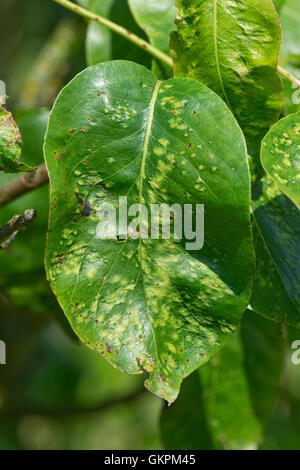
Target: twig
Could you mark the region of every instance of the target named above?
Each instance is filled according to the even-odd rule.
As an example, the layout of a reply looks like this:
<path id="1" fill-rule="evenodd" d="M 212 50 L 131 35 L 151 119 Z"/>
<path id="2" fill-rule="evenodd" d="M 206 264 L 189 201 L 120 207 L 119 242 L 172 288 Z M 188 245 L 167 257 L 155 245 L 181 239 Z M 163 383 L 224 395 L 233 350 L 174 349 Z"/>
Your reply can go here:
<path id="1" fill-rule="evenodd" d="M 99 23 L 107 27 L 116 33 L 124 37 L 141 48 L 147 51 L 147 52 L 167 65 L 172 67 L 172 60 L 169 56 L 164 53 L 125 28 L 103 17 L 89 11 L 79 6 L 68 0 L 52 0 L 79 15 L 85 18 Z"/>
<path id="2" fill-rule="evenodd" d="M 26 193 L 42 186 L 49 181 L 47 171 L 44 163 L 35 170 L 31 172 L 23 174 L 0 188 L 0 207 L 1 207 L 16 199 Z"/>
<path id="3" fill-rule="evenodd" d="M 20 229 L 26 226 L 31 223 L 35 219 L 37 214 L 35 210 L 31 209 L 27 209 L 24 213 L 20 215 L 16 215 L 1 227 L 0 228 L 0 248 L 6 248 L 14 239 Z"/>
<path id="4" fill-rule="evenodd" d="M 52 0 L 61 5 L 75 13 L 89 20 L 95 21 L 107 27 L 118 34 L 124 37 L 135 44 L 139 47 L 145 50 L 150 54 L 166 64 L 172 68 L 173 63 L 171 57 L 167 55 L 161 51 L 128 30 L 117 24 L 103 17 L 89 11 L 79 6 L 68 0 Z M 300 81 L 290 73 L 282 67 L 278 65 L 277 69 L 280 74 L 296 85 L 296 87 L 300 88 Z"/>

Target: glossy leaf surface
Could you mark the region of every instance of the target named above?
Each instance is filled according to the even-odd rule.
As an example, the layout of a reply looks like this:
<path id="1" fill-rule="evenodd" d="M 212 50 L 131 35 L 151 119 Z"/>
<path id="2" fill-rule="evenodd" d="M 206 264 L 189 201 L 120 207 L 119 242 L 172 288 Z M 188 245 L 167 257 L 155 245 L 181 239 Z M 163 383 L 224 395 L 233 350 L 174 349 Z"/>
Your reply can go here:
<path id="1" fill-rule="evenodd" d="M 178 31 L 172 35 L 171 47 L 175 66 L 175 75 L 195 78 L 204 83 L 221 96 L 236 117 L 246 137 L 249 154 L 255 158 L 256 165 L 260 168 L 259 153 L 261 140 L 276 120 L 283 106 L 282 84 L 276 71 L 279 51 L 281 33 L 277 14 L 271 0 L 227 0 L 223 1 L 215 0 L 177 0 L 177 25 Z"/>
<path id="2" fill-rule="evenodd" d="M 263 166 L 266 172 L 270 177 L 277 184 L 281 191 L 293 201 L 300 208 L 300 111 L 281 120 L 272 128 L 264 139 L 262 145 L 262 152 L 261 157 Z"/>
<path id="3" fill-rule="evenodd" d="M 119 368 L 130 373 L 137 373 L 144 369 L 151 374 L 145 385 L 155 393 L 172 402 L 177 396 L 181 380 L 220 349 L 236 327 L 249 299 L 252 270 L 252 252 L 249 228 L 249 173 L 244 139 L 229 110 L 220 98 L 200 83 L 187 79 L 171 79 L 165 82 L 159 82 L 151 72 L 139 65 L 123 61 L 115 61 L 88 68 L 77 76 L 60 94 L 51 113 L 45 148 L 45 155 L 51 182 L 51 206 L 46 263 L 48 275 L 59 301 L 74 329 L 83 341 Z M 96 238 L 96 228 L 99 221 L 98 210 L 104 202 L 112 202 L 117 208 L 120 196 L 128 196 L 128 206 L 143 203 L 149 210 L 151 204 L 205 204 L 205 243 L 201 251 L 185 250 L 185 240 L 158 240 L 150 239 L 104 240 Z"/>

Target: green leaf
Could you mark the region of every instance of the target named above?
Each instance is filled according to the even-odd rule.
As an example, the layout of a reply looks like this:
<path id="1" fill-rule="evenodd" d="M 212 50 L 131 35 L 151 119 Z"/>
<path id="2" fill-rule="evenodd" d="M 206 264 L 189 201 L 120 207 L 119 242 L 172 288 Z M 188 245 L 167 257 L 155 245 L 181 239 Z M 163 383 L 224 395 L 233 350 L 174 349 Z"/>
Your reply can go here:
<path id="1" fill-rule="evenodd" d="M 7 220 L 29 208 L 37 209 L 37 215 L 35 222 L 18 235 L 8 249 L 0 251 L 0 284 L 2 293 L 15 305 L 28 308 L 34 312 L 55 311 L 57 303 L 45 278 L 44 259 L 46 230 L 47 232 L 49 188 L 45 186 L 26 194 L 0 209 L 0 225 L 4 224 Z M 34 166 L 43 162 L 43 143 L 48 121 L 49 111 L 44 109 L 30 111 L 20 116 L 16 115 L 16 121 L 21 133 L 23 142 L 21 158 Z M 0 173 L 0 187 L 17 177 L 13 174 Z"/>
<path id="2" fill-rule="evenodd" d="M 288 295 L 279 273 L 267 247 L 263 236 L 253 216 L 253 234 L 256 259 L 256 266 L 255 273 L 252 296 L 250 303 L 253 309 L 260 314 L 274 321 L 279 322 L 284 319 L 289 323 L 299 323 L 297 311 L 294 305 Z"/>
<path id="3" fill-rule="evenodd" d="M 86 53 L 87 63 L 91 65 L 111 59 L 111 39 L 112 33 L 108 28 L 95 22 L 90 22 L 87 29 L 86 44 Z M 110 14 L 110 10 L 113 4 L 114 0 L 89 0 L 84 2 L 83 6 L 91 12 L 109 19 Z M 80 4 L 84 1 L 80 0 Z"/>
<path id="4" fill-rule="evenodd" d="M 283 379 L 280 386 L 280 394 L 278 398 L 276 407 L 269 424 L 264 442 L 260 446 L 261 449 L 273 450 L 300 450 L 299 436 L 300 430 L 300 397 L 299 393 L 300 387 L 300 383 L 299 364 L 292 363 L 292 356 L 295 351 L 291 346 L 294 342 L 299 340 L 299 330 L 287 328 L 287 345 L 285 353 L 286 357 L 286 361 Z"/>
<path id="5" fill-rule="evenodd" d="M 281 379 L 285 355 L 285 332 L 282 324 L 273 323 L 252 311 L 247 309 L 241 323 L 241 333 L 245 362 L 245 368 L 253 406 L 257 416 L 262 422 L 266 426 L 274 408 L 278 393 L 278 389 Z"/>
<path id="6" fill-rule="evenodd" d="M 21 135 L 17 126 L 12 116 L 12 114 L 5 109 L 0 106 L 0 171 L 3 171 L 7 173 L 11 173 L 31 171 L 35 169 L 19 161 L 21 153 L 21 148 L 22 142 Z"/>
<path id="7" fill-rule="evenodd" d="M 177 0 L 177 25 L 178 31 L 172 34 L 171 45 L 175 67 L 175 75 L 195 78 L 204 83 L 221 96 L 236 117 L 246 137 L 249 154 L 253 157 L 258 168 L 262 171 L 259 160 L 260 142 L 272 124 L 276 121 L 283 106 L 282 84 L 276 70 L 280 45 L 281 32 L 277 14 L 271 0 L 205 0 L 200 2 L 196 0 Z"/>
<path id="8" fill-rule="evenodd" d="M 47 273 L 58 299 L 72 326 L 83 341 L 120 369 L 130 373 L 149 372 L 150 376 L 146 383 L 147 388 L 171 402 L 176 398 L 182 380 L 219 350 L 235 329 L 248 302 L 252 273 L 252 250 L 249 229 L 249 174 L 245 144 L 241 131 L 223 101 L 202 84 L 190 79 L 171 79 L 162 83 L 144 67 L 125 61 L 116 61 L 93 66 L 80 73 L 59 95 L 51 114 L 45 146 L 45 156 L 51 182 L 51 205 L 46 262 Z M 178 241 L 145 239 L 103 240 L 96 238 L 97 211 L 103 202 L 112 202 L 118 209 L 118 197 L 128 195 L 128 206 L 143 202 L 149 210 L 152 203 L 205 204 L 205 244 L 201 251 L 185 251 L 185 240 Z"/>
<path id="9" fill-rule="evenodd" d="M 300 111 L 283 119 L 273 126 L 262 142 L 262 147 L 261 158 L 264 169 L 269 176 L 277 184 L 281 191 L 293 201 L 299 208 L 300 204 Z"/>
<path id="10" fill-rule="evenodd" d="M 281 56 L 288 54 L 292 54 L 296 56 L 300 56 L 300 30 L 299 26 L 300 18 L 299 4 L 298 0 L 285 0 L 284 4 L 280 11 L 280 21 L 282 29 L 282 37 Z"/>
<path id="11" fill-rule="evenodd" d="M 192 449 L 256 449 L 261 438 L 261 426 L 253 411 L 244 366 L 244 357 L 239 334 L 235 334 L 219 354 L 183 383 L 183 391 L 176 403 L 169 408 L 163 410 L 162 421 L 162 437 L 166 448 L 186 449 L 190 448 L 188 443 L 192 443 Z"/>
<path id="12" fill-rule="evenodd" d="M 203 389 L 198 370 L 183 382 L 181 392 L 179 397 L 173 405 L 163 408 L 160 423 L 162 442 L 165 449 L 172 450 L 195 450 L 200 449 L 211 450 L 216 447 L 207 424 Z"/>
<path id="13" fill-rule="evenodd" d="M 283 81 L 285 101 L 284 114 L 286 116 L 290 114 L 295 113 L 300 111 L 300 89 L 295 87 L 295 86 L 291 81 L 284 77 L 282 81 Z M 282 64 L 287 71 L 296 77 L 300 77 L 300 57 L 299 59 L 299 63 L 292 61 L 292 57 L 290 62 L 290 56 L 286 56 L 284 61 L 282 61 Z"/>
<path id="14" fill-rule="evenodd" d="M 175 4 L 174 0 L 153 0 L 146 2 L 143 0 L 129 0 L 129 6 L 137 23 L 146 33 L 151 43 L 158 49 L 169 55 L 169 44 L 171 31 L 175 29 Z M 156 64 L 155 71 L 157 72 L 161 66 L 161 64 Z M 169 71 L 171 75 L 171 67 Z"/>
<path id="15" fill-rule="evenodd" d="M 254 310 L 276 321 L 283 319 L 291 326 L 300 327 L 300 276 L 299 253 L 300 227 L 300 210 L 284 195 L 279 190 L 272 182 L 265 178 L 260 184 L 260 188 L 253 191 L 254 197 L 253 208 L 256 227 L 254 232 L 257 263 L 253 293 L 250 303 Z"/>

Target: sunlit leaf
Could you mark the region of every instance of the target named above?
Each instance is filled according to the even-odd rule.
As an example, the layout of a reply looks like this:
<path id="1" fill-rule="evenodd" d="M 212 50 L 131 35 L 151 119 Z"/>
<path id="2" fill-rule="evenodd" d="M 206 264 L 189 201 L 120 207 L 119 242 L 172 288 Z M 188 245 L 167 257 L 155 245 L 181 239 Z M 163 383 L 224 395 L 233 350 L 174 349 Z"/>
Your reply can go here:
<path id="1" fill-rule="evenodd" d="M 187 79 L 171 79 L 165 82 L 159 82 L 151 72 L 139 65 L 124 61 L 115 61 L 88 68 L 76 77 L 60 94 L 52 111 L 45 146 L 45 155 L 51 182 L 51 206 L 46 265 L 51 284 L 72 326 L 82 340 L 119 368 L 130 373 L 148 371 L 150 376 L 145 385 L 152 391 L 172 402 L 176 398 L 182 379 L 217 352 L 236 328 L 248 302 L 252 273 L 252 251 L 249 230 L 249 173 L 244 139 L 229 110 L 220 98 L 200 83 Z M 181 204 L 205 204 L 205 242 L 202 251 L 186 251 L 185 240 L 159 240 L 151 239 L 103 240 L 96 237 L 96 228 L 99 221 L 97 211 L 103 202 L 111 202 L 118 208 L 118 197 L 128 195 L 128 205 L 143 203 L 149 210 L 152 203 Z"/>
<path id="2" fill-rule="evenodd" d="M 227 0 L 223 1 L 213 0 L 177 0 L 177 25 L 178 31 L 172 35 L 171 45 L 175 67 L 175 75 L 195 78 L 204 83 L 221 96 L 236 117 L 246 137 L 249 154 L 254 157 L 256 164 L 260 169 L 259 154 L 261 140 L 278 117 L 283 105 L 282 85 L 276 70 L 280 45 L 281 33 L 277 14 L 271 0 Z"/>
<path id="3" fill-rule="evenodd" d="M 277 11 L 281 11 L 280 10 L 283 5 L 287 0 L 273 0 L 274 6 L 276 7 Z"/>

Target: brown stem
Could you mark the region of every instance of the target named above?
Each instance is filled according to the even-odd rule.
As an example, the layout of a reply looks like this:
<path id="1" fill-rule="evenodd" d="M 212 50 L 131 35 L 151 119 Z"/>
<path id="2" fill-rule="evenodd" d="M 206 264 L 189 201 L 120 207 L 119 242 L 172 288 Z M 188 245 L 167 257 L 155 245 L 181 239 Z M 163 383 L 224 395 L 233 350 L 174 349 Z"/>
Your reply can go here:
<path id="1" fill-rule="evenodd" d="M 35 170 L 31 172 L 23 174 L 0 188 L 0 208 L 28 192 L 38 188 L 46 184 L 49 180 L 48 175 L 45 164 L 42 164 Z"/>
<path id="2" fill-rule="evenodd" d="M 25 211 L 23 214 L 14 216 L 6 223 L 0 227 L 0 248 L 6 248 L 13 240 L 21 228 L 26 226 L 32 222 L 36 217 L 37 214 L 35 210 L 31 209 Z"/>

